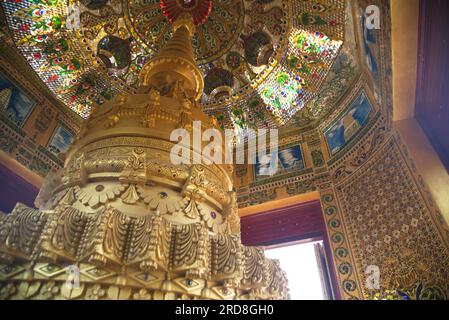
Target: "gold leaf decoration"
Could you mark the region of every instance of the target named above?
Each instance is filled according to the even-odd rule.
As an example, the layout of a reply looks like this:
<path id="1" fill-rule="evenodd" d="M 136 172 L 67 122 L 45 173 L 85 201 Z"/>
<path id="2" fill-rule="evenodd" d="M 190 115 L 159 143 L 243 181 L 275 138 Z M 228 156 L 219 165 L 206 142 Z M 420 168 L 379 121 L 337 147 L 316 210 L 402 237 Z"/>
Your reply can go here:
<path id="1" fill-rule="evenodd" d="M 140 198 L 137 192 L 136 187 L 134 184 L 130 184 L 128 188 L 125 192 L 121 197 L 124 203 L 129 204 L 135 204 Z"/>

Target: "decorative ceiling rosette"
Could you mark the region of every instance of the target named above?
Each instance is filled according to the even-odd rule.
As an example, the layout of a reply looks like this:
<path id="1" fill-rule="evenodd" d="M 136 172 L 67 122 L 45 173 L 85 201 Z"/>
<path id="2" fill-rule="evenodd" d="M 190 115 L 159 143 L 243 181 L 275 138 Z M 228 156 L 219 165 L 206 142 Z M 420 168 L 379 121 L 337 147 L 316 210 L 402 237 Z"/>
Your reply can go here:
<path id="1" fill-rule="evenodd" d="M 164 14 L 170 21 L 170 22 L 174 22 L 178 17 L 184 13 L 187 13 L 191 15 L 193 19 L 195 25 L 201 24 L 205 22 L 211 11 L 212 7 L 212 0 L 163 0 L 159 3 Z"/>
<path id="2" fill-rule="evenodd" d="M 9 0 L 1 2 L 16 45 L 32 67 L 55 95 L 72 110 L 85 119 L 89 116 L 92 105 L 101 104 L 120 93 L 136 93 L 141 71 L 146 62 L 170 39 L 172 32 L 171 21 L 184 12 L 189 12 L 197 24 L 192 42 L 198 64 L 204 75 L 205 87 L 201 102 L 205 112 L 216 117 L 221 128 L 231 128 L 238 132 L 251 128 L 281 127 L 317 96 L 339 52 L 345 37 L 346 4 L 344 0 L 301 0 L 297 1 L 281 0 L 143 0 Z"/>

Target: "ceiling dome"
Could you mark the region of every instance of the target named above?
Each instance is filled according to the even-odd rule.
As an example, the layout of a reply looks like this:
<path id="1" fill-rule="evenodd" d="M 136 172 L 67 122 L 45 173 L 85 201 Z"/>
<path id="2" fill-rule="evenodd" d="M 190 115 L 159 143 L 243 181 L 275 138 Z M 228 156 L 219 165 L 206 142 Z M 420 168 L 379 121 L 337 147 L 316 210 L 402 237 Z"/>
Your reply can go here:
<path id="1" fill-rule="evenodd" d="M 299 111 L 315 99 L 341 49 L 345 36 L 345 24 L 346 12 L 345 0 L 298 1 L 276 0 L 219 0 L 215 1 L 199 0 L 113 0 L 105 1 L 22 0 L 21 2 L 2 2 L 13 38 L 19 49 L 40 77 L 60 100 L 83 118 L 87 118 L 93 104 L 103 102 L 121 92 L 136 92 L 141 71 L 146 62 L 166 43 L 172 33 L 170 20 L 174 20 L 183 12 L 189 12 L 197 25 L 193 45 L 196 57 L 205 78 L 205 91 L 201 97 L 205 112 L 216 117 L 222 127 L 243 131 L 248 128 L 275 127 L 283 126 Z"/>

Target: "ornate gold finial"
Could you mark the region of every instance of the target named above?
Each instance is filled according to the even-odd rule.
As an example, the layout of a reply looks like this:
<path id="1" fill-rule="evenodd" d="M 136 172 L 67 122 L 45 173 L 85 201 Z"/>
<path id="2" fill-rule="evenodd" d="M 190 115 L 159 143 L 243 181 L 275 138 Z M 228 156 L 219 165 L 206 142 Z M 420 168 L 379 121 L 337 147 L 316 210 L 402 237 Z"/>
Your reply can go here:
<path id="1" fill-rule="evenodd" d="M 197 100 L 201 98 L 203 92 L 204 84 L 203 76 L 196 63 L 191 41 L 195 28 L 193 20 L 189 14 L 185 13 L 178 16 L 178 18 L 174 21 L 173 26 L 174 33 L 172 38 L 165 47 L 160 50 L 158 54 L 143 67 L 140 78 L 140 87 L 152 86 L 157 87 L 170 85 L 169 80 L 170 82 L 179 81 L 183 83 L 185 92 L 188 97 Z"/>
<path id="2" fill-rule="evenodd" d="M 186 27 L 188 30 L 190 34 L 192 37 L 195 31 L 195 26 L 192 18 L 189 14 L 185 13 L 184 13 L 176 19 L 177 20 L 173 22 L 173 29 L 175 32 L 178 28 L 182 27 Z"/>

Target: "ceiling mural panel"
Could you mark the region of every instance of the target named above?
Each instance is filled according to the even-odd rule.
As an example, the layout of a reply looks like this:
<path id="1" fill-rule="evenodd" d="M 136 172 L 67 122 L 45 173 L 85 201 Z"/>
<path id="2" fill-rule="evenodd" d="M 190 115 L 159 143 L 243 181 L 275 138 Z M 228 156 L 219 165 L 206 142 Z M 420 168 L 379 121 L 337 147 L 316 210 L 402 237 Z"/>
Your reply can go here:
<path id="1" fill-rule="evenodd" d="M 203 25 L 198 23 L 193 43 L 196 54 L 205 78 L 205 91 L 201 100 L 206 112 L 215 116 L 223 128 L 232 128 L 238 132 L 249 128 L 282 126 L 310 102 L 317 99 L 317 95 L 338 55 L 345 40 L 347 11 L 345 0 L 290 1 L 286 0 L 219 0 L 204 2 L 203 12 L 211 11 L 209 17 Z M 60 100 L 83 118 L 87 118 L 93 105 L 102 103 L 121 92 L 134 92 L 137 88 L 139 75 L 143 66 L 171 36 L 170 17 L 163 12 L 174 1 L 140 0 L 16 0 L 2 3 L 14 41 L 19 49 L 40 77 Z M 200 15 L 194 19 L 199 23 L 202 19 Z"/>
<path id="2" fill-rule="evenodd" d="M 335 61 L 317 95 L 284 126 L 280 128 L 279 148 L 296 144 L 302 148 L 305 169 L 298 168 L 288 173 L 283 172 L 270 177 L 255 179 L 255 174 L 259 168 L 255 165 L 235 168 L 235 183 L 239 197 L 239 206 L 243 208 L 275 200 L 282 200 L 294 195 L 306 193 L 320 188 L 330 180 L 335 180 L 352 174 L 354 170 L 369 159 L 372 152 L 385 141 L 385 136 L 390 129 L 392 104 L 391 99 L 391 48 L 390 37 L 391 27 L 390 4 L 386 1 L 374 1 L 381 11 L 381 30 L 365 30 L 363 9 L 374 2 L 361 0 L 357 2 L 348 2 L 346 9 L 346 26 L 344 42 Z M 376 62 L 378 75 L 376 80 L 369 65 L 370 60 Z M 369 47 L 371 59 L 366 57 L 366 47 Z M 366 45 L 364 34 L 368 34 L 369 41 Z M 347 163 L 350 156 L 356 158 Z"/>
<path id="3" fill-rule="evenodd" d="M 286 132 L 293 131 L 302 131 L 309 130 L 320 124 L 320 121 L 327 117 L 340 105 L 345 95 L 354 88 L 354 84 L 360 76 L 361 72 L 358 63 L 356 39 L 356 33 L 353 15 L 354 6 L 354 2 L 348 2 L 346 9 L 346 16 L 345 39 L 344 43 L 318 94 L 313 97 L 305 107 L 295 114 L 291 120 L 287 124 L 284 129 Z"/>
<path id="4" fill-rule="evenodd" d="M 5 111 L 8 118 L 13 122 L 19 126 L 23 126 L 23 125 L 33 109 L 35 105 L 35 101 L 32 99 L 25 93 L 16 85 L 1 73 L 0 74 L 0 110 Z"/>
<path id="5" fill-rule="evenodd" d="M 369 117 L 373 112 L 373 108 L 365 92 L 362 90 L 360 93 L 350 105 L 348 109 L 341 115 L 331 127 L 326 129 L 324 133 L 325 139 L 327 143 L 330 155 L 333 156 L 345 147 L 348 142 L 355 137 L 364 126 L 368 124 Z"/>

